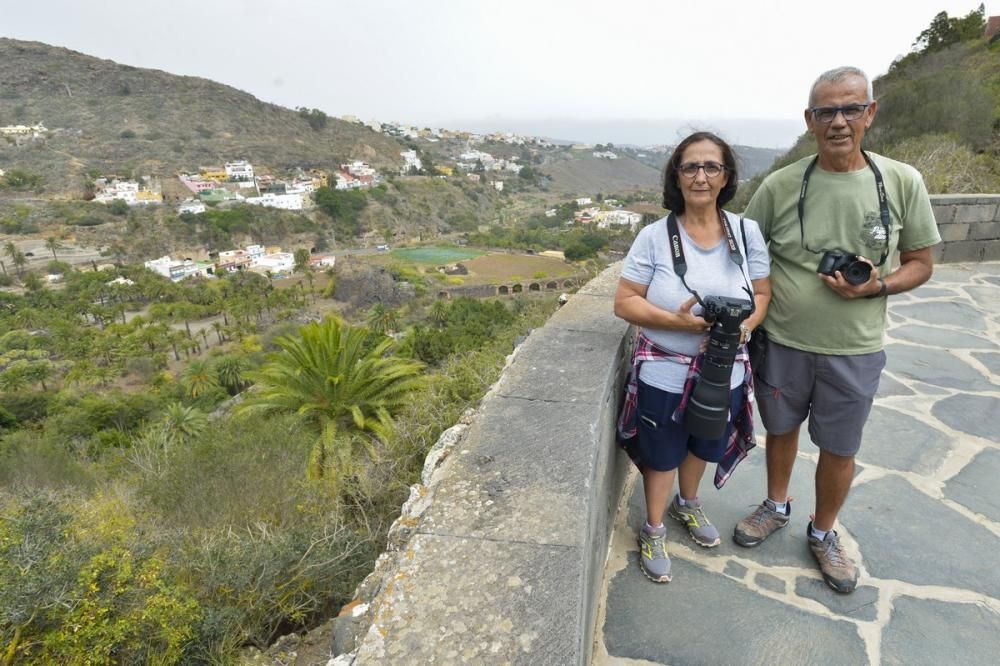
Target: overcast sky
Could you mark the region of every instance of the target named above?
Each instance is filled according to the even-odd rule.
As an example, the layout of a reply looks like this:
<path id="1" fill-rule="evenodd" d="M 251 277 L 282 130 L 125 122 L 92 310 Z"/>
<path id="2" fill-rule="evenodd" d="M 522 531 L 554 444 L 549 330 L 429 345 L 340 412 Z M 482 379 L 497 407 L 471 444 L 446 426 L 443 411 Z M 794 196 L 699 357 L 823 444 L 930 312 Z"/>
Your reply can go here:
<path id="1" fill-rule="evenodd" d="M 625 142 L 643 126 L 653 133 L 673 124 L 721 129 L 733 142 L 787 147 L 803 129 L 801 115 L 811 83 L 819 72 L 847 63 L 862 67 L 873 77 L 885 72 L 940 10 L 961 17 L 978 6 L 976 0 L 925 0 L 821 2 L 794 0 L 507 0 L 498 3 L 475 0 L 235 0 L 217 3 L 191 0 L 110 2 L 66 0 L 0 0 L 0 36 L 40 41 L 131 65 L 209 78 L 282 105 L 315 107 L 333 115 L 471 129 L 553 127 L 566 132 L 608 134 L 603 140 Z M 987 15 L 1000 14 L 1000 0 L 988 0 Z M 568 139 L 601 140 L 600 136 L 562 136 Z"/>

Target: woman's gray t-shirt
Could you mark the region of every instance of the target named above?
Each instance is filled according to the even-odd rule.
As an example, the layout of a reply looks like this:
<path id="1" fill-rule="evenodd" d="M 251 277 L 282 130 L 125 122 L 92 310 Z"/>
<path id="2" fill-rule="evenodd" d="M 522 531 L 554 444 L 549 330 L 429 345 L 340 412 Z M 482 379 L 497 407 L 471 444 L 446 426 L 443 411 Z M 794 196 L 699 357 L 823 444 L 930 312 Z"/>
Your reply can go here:
<path id="1" fill-rule="evenodd" d="M 693 242 L 682 225 L 678 224 L 687 270 L 685 277 L 687 284 L 703 298 L 712 295 L 749 299 L 743 275 L 750 281 L 768 276 L 770 265 L 765 242 L 757 223 L 749 219 L 743 219 L 747 248 L 743 247 L 738 216 L 726 213 L 738 246 L 746 259 L 741 268 L 731 260 L 724 237 L 712 249 L 703 249 Z M 626 280 L 648 286 L 646 298 L 652 304 L 675 313 L 691 296 L 675 273 L 665 218 L 661 218 L 639 232 L 624 262 L 621 276 Z M 682 391 L 687 371 L 686 365 L 670 361 L 644 363 L 639 376 L 643 382 L 666 391 L 678 393 Z M 660 347 L 689 356 L 697 355 L 703 335 L 687 332 L 642 328 L 643 333 Z M 743 364 L 734 364 L 731 385 L 734 389 L 744 380 Z M 691 312 L 699 316 L 703 309 L 696 303 Z"/>

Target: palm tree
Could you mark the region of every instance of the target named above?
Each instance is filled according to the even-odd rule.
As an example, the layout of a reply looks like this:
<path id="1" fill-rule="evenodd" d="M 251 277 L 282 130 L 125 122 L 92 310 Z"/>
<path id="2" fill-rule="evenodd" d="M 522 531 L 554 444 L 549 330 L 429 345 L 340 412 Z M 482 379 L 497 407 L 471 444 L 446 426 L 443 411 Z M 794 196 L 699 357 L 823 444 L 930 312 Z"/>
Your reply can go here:
<path id="1" fill-rule="evenodd" d="M 431 306 L 429 314 L 432 321 L 439 326 L 441 326 L 447 321 L 449 308 L 447 302 L 443 299 L 439 299 L 434 301 Z"/>
<path id="2" fill-rule="evenodd" d="M 215 361 L 215 368 L 218 378 L 219 384 L 226 388 L 230 395 L 235 395 L 242 391 L 246 384 L 244 375 L 249 368 L 249 364 L 244 358 L 237 356 L 222 356 Z"/>
<path id="3" fill-rule="evenodd" d="M 215 372 L 207 360 L 201 359 L 197 359 L 190 362 L 182 374 L 182 382 L 190 397 L 197 398 L 209 391 L 218 387 L 219 383 Z"/>
<path id="4" fill-rule="evenodd" d="M 223 344 L 224 340 L 222 333 L 224 327 L 223 323 L 217 321 L 213 321 L 211 325 L 213 329 L 216 332 L 219 342 L 220 347 Z M 207 348 L 207 342 L 206 345 Z"/>
<path id="5" fill-rule="evenodd" d="M 385 308 L 381 303 L 377 303 L 370 312 L 368 318 L 368 326 L 374 333 L 385 335 L 397 329 L 398 327 L 398 318 L 394 310 L 390 308 Z"/>
<path id="6" fill-rule="evenodd" d="M 394 341 L 385 338 L 372 348 L 365 348 L 369 333 L 364 327 L 352 327 L 334 316 L 299 328 L 299 336 L 281 336 L 274 341 L 283 351 L 271 354 L 263 369 L 249 375 L 257 384 L 257 390 L 238 410 L 244 414 L 277 413 L 295 413 L 304 417 L 318 435 L 309 458 L 309 475 L 315 478 L 332 475 L 335 479 L 349 469 L 352 440 L 367 433 L 383 440 L 389 436 L 394 416 L 404 407 L 411 392 L 422 384 L 420 362 L 386 355 Z"/>
<path id="7" fill-rule="evenodd" d="M 197 408 L 192 406 L 185 406 L 178 402 L 173 402 L 167 407 L 160 425 L 166 436 L 168 443 L 173 444 L 184 443 L 191 440 L 203 431 L 208 422 L 207 416 Z"/>
<path id="8" fill-rule="evenodd" d="M 59 239 L 55 236 L 49 236 L 45 242 L 45 246 L 52 252 L 54 260 L 58 260 L 56 253 L 56 249 L 62 249 Z"/>

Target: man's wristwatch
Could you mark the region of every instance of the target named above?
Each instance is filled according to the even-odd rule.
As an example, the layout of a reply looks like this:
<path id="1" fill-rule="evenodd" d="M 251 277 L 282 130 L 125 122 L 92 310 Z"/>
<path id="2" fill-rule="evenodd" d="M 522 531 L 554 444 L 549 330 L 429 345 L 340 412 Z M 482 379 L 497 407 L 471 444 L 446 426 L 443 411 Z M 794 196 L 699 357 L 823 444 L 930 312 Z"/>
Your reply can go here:
<path id="1" fill-rule="evenodd" d="M 887 296 L 887 286 L 886 282 L 884 278 L 879 277 L 878 280 L 880 287 L 879 292 L 865 296 L 865 298 L 871 299 L 884 297 Z"/>
<path id="2" fill-rule="evenodd" d="M 744 323 L 740 323 L 739 328 L 743 337 L 743 340 L 746 341 L 750 339 L 751 329 Z"/>

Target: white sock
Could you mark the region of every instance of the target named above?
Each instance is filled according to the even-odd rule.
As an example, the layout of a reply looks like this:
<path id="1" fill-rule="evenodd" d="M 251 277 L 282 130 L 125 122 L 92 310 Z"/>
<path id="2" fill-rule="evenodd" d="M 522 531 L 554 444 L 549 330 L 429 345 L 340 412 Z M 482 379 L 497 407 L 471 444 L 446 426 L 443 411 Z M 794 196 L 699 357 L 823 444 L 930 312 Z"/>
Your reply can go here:
<path id="1" fill-rule="evenodd" d="M 664 526 L 662 522 L 655 526 L 650 525 L 648 521 L 645 524 L 645 528 L 647 532 L 651 533 L 658 530 L 663 529 Z"/>
<path id="2" fill-rule="evenodd" d="M 783 514 L 787 514 L 787 501 L 779 503 L 769 498 L 767 499 L 772 503 L 774 507 L 776 512 Z"/>
<path id="3" fill-rule="evenodd" d="M 825 539 L 825 538 L 829 531 L 824 531 L 816 529 L 815 527 L 811 527 L 810 530 L 813 537 L 821 541 Z"/>
<path id="4" fill-rule="evenodd" d="M 681 506 L 686 506 L 687 504 L 687 500 L 686 500 L 678 493 L 676 496 L 678 505 Z"/>

